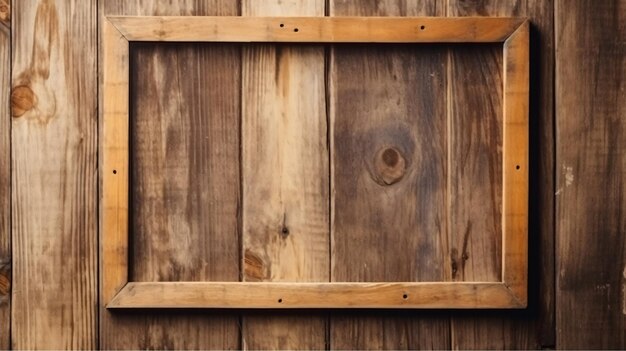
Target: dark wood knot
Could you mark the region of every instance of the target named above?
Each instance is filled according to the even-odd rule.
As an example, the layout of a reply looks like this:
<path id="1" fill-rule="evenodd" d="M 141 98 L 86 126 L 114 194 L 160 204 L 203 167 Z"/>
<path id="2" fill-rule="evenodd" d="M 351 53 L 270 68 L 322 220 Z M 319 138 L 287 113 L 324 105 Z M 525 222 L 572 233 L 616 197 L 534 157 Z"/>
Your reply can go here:
<path id="1" fill-rule="evenodd" d="M 374 180 L 381 185 L 391 185 L 396 183 L 401 180 L 406 172 L 406 160 L 400 151 L 394 147 L 386 147 L 381 149 L 376 153 L 374 163 L 375 175 Z"/>
<path id="2" fill-rule="evenodd" d="M 13 117 L 19 117 L 23 115 L 34 107 L 36 102 L 36 97 L 34 93 L 31 88 L 25 85 L 21 85 L 14 88 L 11 94 L 11 112 Z"/>

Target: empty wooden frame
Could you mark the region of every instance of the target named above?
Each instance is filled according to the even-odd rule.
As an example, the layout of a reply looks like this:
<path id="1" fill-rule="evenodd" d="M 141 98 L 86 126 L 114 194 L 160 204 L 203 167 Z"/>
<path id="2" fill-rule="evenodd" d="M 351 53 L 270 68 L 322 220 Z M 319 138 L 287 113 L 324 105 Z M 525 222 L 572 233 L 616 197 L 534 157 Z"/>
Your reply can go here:
<path id="1" fill-rule="evenodd" d="M 523 308 L 527 305 L 528 119 L 529 75 L 529 28 L 527 20 L 520 18 L 344 17 L 107 17 L 102 26 L 103 81 L 102 117 L 101 270 L 102 298 L 108 308 Z M 129 41 L 172 42 L 286 42 L 309 43 L 455 43 L 502 42 L 504 50 L 503 173 L 502 235 L 503 243 L 501 282 L 384 282 L 370 283 L 348 282 L 344 283 L 226 282 L 128 282 L 129 134 Z"/>

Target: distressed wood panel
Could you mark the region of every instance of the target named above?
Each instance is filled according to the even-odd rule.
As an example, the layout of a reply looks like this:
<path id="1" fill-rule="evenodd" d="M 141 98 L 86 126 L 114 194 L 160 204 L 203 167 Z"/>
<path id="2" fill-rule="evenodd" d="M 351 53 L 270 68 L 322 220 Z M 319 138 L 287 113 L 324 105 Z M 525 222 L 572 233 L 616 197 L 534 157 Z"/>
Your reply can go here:
<path id="1" fill-rule="evenodd" d="M 329 103 L 331 127 L 332 281 L 440 281 L 445 279 L 444 240 L 446 236 L 447 201 L 446 180 L 447 176 L 446 85 L 446 51 L 444 47 L 387 45 L 371 46 L 335 46 L 330 53 L 329 82 Z M 446 313 L 411 315 L 404 313 L 358 313 L 336 312 L 331 319 L 330 334 L 331 349 L 355 349 L 449 348 L 449 321 Z M 330 16 L 353 15 L 384 16 L 441 15 L 442 5 L 435 1 L 418 3 L 404 1 L 360 2 L 330 1 Z"/>
<path id="2" fill-rule="evenodd" d="M 502 148 L 503 144 L 502 63 L 502 44 L 476 45 L 463 44 L 450 51 L 448 119 L 450 153 L 448 159 L 450 169 L 449 180 L 450 191 L 449 238 L 449 255 L 451 275 L 453 281 L 500 281 L 502 268 Z"/>
<path id="3" fill-rule="evenodd" d="M 11 231 L 10 227 L 11 201 L 11 175 L 10 158 L 11 147 L 10 143 L 11 137 L 10 103 L 2 103 L 0 107 L 0 166 L 0 202 L 0 349 L 10 349 L 11 303 Z M 9 18 L 7 4 L 0 1 L 0 99 L 5 102 L 10 101 L 11 73 L 11 51 L 10 22 L 3 21 Z"/>
<path id="4" fill-rule="evenodd" d="M 449 92 L 450 96 L 448 116 L 451 138 L 450 166 L 452 170 L 450 180 L 451 202 L 449 251 L 452 279 L 460 281 L 501 280 L 502 226 L 502 171 L 502 83 L 502 45 L 483 46 L 471 45 L 450 52 Z M 517 337 L 507 324 L 508 319 L 501 319 L 496 316 L 477 316 L 473 314 L 455 314 L 451 320 L 451 346 L 456 349 L 481 348 L 504 348 L 509 339 L 493 336 L 509 333 Z M 476 16 L 519 15 L 519 4 L 517 0 L 504 2 L 448 0 L 447 15 L 452 16 Z"/>
<path id="5" fill-rule="evenodd" d="M 448 16 L 529 16 L 534 25 L 531 41 L 531 112 L 530 209 L 530 275 L 529 308 L 524 311 L 488 312 L 480 314 L 458 313 L 452 320 L 452 347 L 462 349 L 512 349 L 548 347 L 554 346 L 554 307 L 553 212 L 554 172 L 552 74 L 552 5 L 544 1 L 464 1 L 448 0 Z M 452 97 L 450 115 L 454 140 L 451 155 L 451 168 L 459 171 L 452 178 L 452 205 L 450 250 L 453 278 L 457 280 L 487 280 L 500 279 L 501 230 L 500 221 L 501 191 L 497 180 L 501 179 L 501 83 L 501 48 L 472 47 L 451 53 L 450 93 Z M 493 260 L 485 262 L 485 255 Z M 475 202 L 479 199 L 493 200 Z"/>
<path id="6" fill-rule="evenodd" d="M 22 349 L 94 349 L 97 344 L 97 291 L 96 287 L 97 237 L 96 227 L 97 161 L 96 77 L 97 27 L 96 6 L 94 2 L 69 3 L 65 2 L 25 0 L 13 2 L 12 61 L 12 203 L 13 269 L 11 336 L 13 348 Z"/>
<path id="7" fill-rule="evenodd" d="M 325 89 L 325 60 L 324 47 L 284 45 L 253 45 L 243 48 L 242 97 L 243 240 L 243 280 L 248 281 L 310 281 L 329 282 L 329 183 Z M 294 312 L 270 313 L 248 315 L 243 319 L 242 344 L 245 349 L 325 349 L 327 317 L 320 313 L 308 313 Z M 323 16 L 325 8 L 324 0 L 290 1 L 274 0 L 270 1 L 242 0 L 242 14 L 246 16 Z"/>
<path id="8" fill-rule="evenodd" d="M 240 48 L 229 44 L 132 44 L 130 53 L 131 77 L 131 219 L 129 224 L 131 240 L 130 277 L 132 281 L 239 281 L 240 166 L 239 161 L 240 71 Z M 169 311 L 112 312 L 101 307 L 101 347 L 108 349 L 212 349 L 233 349 L 239 347 L 238 315 L 231 313 L 213 313 Z M 133 4 L 122 1 L 101 1 L 101 15 L 237 15 L 237 3 L 222 1 L 183 1 L 172 3 L 145 0 Z"/>
<path id="9" fill-rule="evenodd" d="M 626 117 L 626 1 L 582 2 L 556 1 L 556 67 L 557 139 L 557 294 L 557 344 L 559 348 L 606 349 L 622 349 L 626 347 L 626 268 Z"/>
<path id="10" fill-rule="evenodd" d="M 183 281 L 214 280 L 223 281 L 238 280 L 238 236 L 239 153 L 238 149 L 239 89 L 234 83 L 239 79 L 239 62 L 229 60 L 238 55 L 238 47 L 226 44 L 203 45 L 199 44 L 131 45 L 131 133 L 132 203 L 131 229 L 133 238 L 130 269 L 132 281 Z"/>

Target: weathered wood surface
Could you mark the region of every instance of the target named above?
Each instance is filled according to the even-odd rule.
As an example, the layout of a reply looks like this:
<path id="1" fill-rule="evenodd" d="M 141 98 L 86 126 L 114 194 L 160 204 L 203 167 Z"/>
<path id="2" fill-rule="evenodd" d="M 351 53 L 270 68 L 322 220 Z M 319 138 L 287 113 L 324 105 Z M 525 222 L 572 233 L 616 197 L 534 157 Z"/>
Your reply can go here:
<path id="1" fill-rule="evenodd" d="M 624 349 L 626 345 L 626 200 L 626 1 L 598 2 L 570 2 L 556 1 L 556 93 L 558 133 L 557 138 L 557 273 L 557 345 L 562 348 L 603 349 Z"/>
<path id="2" fill-rule="evenodd" d="M 12 92 L 11 97 L 12 117 L 12 228 L 13 272 L 11 336 L 12 347 L 19 349 L 43 348 L 52 349 L 78 348 L 91 349 L 97 346 L 97 217 L 96 213 L 97 177 L 96 59 L 97 55 L 96 6 L 94 2 L 67 3 L 44 0 L 14 1 L 12 12 Z"/>
<path id="3" fill-rule="evenodd" d="M 397 43 L 416 42 L 428 42 L 432 43 L 447 42 L 495 42 L 504 41 L 512 31 L 523 22 L 524 18 L 487 18 L 471 17 L 459 18 L 407 17 L 396 18 L 360 16 L 354 17 L 289 17 L 207 16 L 203 17 L 193 16 L 114 16 L 107 18 L 117 26 L 123 36 L 132 41 L 169 42 L 292 42 L 315 43 L 331 42 L 338 43 L 350 43 L 393 42 Z M 270 7 L 264 4 L 255 8 L 264 8 L 267 13 Z M 283 12 L 288 12 L 289 7 L 283 7 Z"/>
<path id="4" fill-rule="evenodd" d="M 137 281 L 195 281 L 210 280 L 239 281 L 239 221 L 240 205 L 239 174 L 240 49 L 233 45 L 172 44 L 150 45 L 135 44 L 131 51 L 131 185 L 132 189 L 130 223 L 131 250 L 130 255 L 130 279 Z M 113 313 L 100 306 L 101 323 L 100 346 L 106 349 L 134 348 L 179 349 L 231 349 L 239 347 L 238 317 L 234 314 L 165 312 Z M 173 3 L 146 0 L 131 4 L 125 1 L 101 1 L 100 15 L 238 15 L 237 2 L 203 1 L 181 1 Z"/>
<path id="5" fill-rule="evenodd" d="M 10 134 L 10 104 L 3 102 L 0 106 L 0 349 L 10 349 L 11 284 L 11 231 L 10 227 L 11 199 Z M 9 21 L 8 6 L 6 2 L 0 1 L 0 99 L 5 102 L 10 101 L 11 73 L 11 41 Z"/>
<path id="6" fill-rule="evenodd" d="M 369 311 L 346 314 L 334 312 L 333 325 L 349 318 L 344 335 L 333 332 L 335 347 L 403 347 L 516 348 L 554 346 L 554 283 L 553 193 L 558 193 L 559 318 L 557 326 L 559 347 L 625 348 L 622 304 L 623 270 L 623 204 L 624 95 L 621 82 L 624 78 L 624 0 L 605 3 L 558 1 L 556 14 L 559 49 L 557 80 L 559 160 L 557 167 L 559 187 L 554 189 L 554 132 L 552 112 L 553 2 L 541 0 L 499 1 L 427 1 L 415 4 L 404 1 L 369 2 L 329 1 L 329 12 L 365 15 L 405 14 L 444 15 L 527 15 L 532 21 L 531 149 L 530 286 L 530 306 L 527 311 L 455 312 L 450 345 L 447 313 L 373 313 Z M 95 76 L 96 18 L 93 4 L 78 2 L 71 7 L 60 1 L 13 1 L 13 44 L 12 60 L 3 49 L 11 19 L 2 5 L 12 5 L 6 0 L 0 1 L 0 78 L 11 74 L 3 58 L 13 61 L 13 82 L 1 86 L 15 86 L 17 77 L 24 72 L 35 72 L 34 89 L 15 89 L 14 112 L 22 117 L 0 120 L 0 163 L 4 166 L 10 122 L 12 126 L 12 167 L 0 167 L 0 203 L 8 182 L 2 172 L 10 172 L 14 186 L 12 194 L 12 229 L 15 277 L 12 331 L 13 347 L 96 348 L 95 254 L 97 249 L 95 226 Z M 236 315 L 230 315 L 228 324 L 199 312 L 169 313 L 119 314 L 111 325 L 103 318 L 103 331 L 114 324 L 115 332 L 101 334 L 101 347 L 138 347 L 217 348 L 239 347 Z M 100 0 L 100 5 L 115 14 L 237 14 L 238 1 L 216 1 L 144 2 L 137 4 Z M 148 59 L 152 68 L 170 64 L 160 77 L 172 77 L 176 59 L 198 60 L 197 54 L 209 50 L 200 46 L 171 50 L 145 46 L 136 54 Z M 37 49 L 52 52 L 48 69 L 32 60 L 33 38 L 49 38 L 53 7 L 57 13 L 58 37 Z M 153 259 L 143 261 L 146 276 L 163 268 Z M 2 210 L 0 230 L 8 225 L 8 211 Z M 444 252 L 444 266 L 451 278 L 452 264 Z M 1 247 L 9 247 L 5 231 L 0 237 Z M 9 329 L 3 318 L 0 311 L 0 331 Z M 48 119 L 53 100 L 57 117 Z M 8 336 L 0 335 L 0 348 L 8 342 Z M 384 172 L 385 179 L 393 181 L 394 172 Z M 174 95 L 160 91 L 160 98 Z M 455 65 L 473 65 L 454 61 Z"/>
<path id="7" fill-rule="evenodd" d="M 461 349 L 536 348 L 554 345 L 553 334 L 554 309 L 552 304 L 554 287 L 553 272 L 553 226 L 552 222 L 553 186 L 552 92 L 551 80 L 552 10 L 550 3 L 534 1 L 477 1 L 470 4 L 464 1 L 448 0 L 448 16 L 528 16 L 541 30 L 541 40 L 534 43 L 531 52 L 541 51 L 543 56 L 535 56 L 531 76 L 531 108 L 532 144 L 531 175 L 532 188 L 530 223 L 530 240 L 531 256 L 540 260 L 530 265 L 530 276 L 529 307 L 526 311 L 486 313 L 482 316 L 460 313 L 452 318 L 452 347 Z M 455 229 L 451 231 L 453 245 L 457 254 L 452 256 L 459 280 L 499 279 L 501 270 L 500 260 L 493 260 L 493 253 L 501 253 L 500 228 L 501 184 L 490 179 L 501 179 L 502 168 L 500 147 L 502 142 L 501 95 L 502 77 L 495 72 L 486 73 L 487 67 L 501 66 L 500 49 L 496 52 L 474 47 L 451 53 L 451 69 L 454 73 L 450 80 L 452 117 L 458 119 L 452 126 L 461 133 L 455 134 L 452 157 L 456 157 L 453 167 L 460 177 L 453 195 L 453 213 L 450 218 Z M 469 82 L 491 80 L 488 84 L 474 85 Z M 478 133 L 469 132 L 481 127 L 489 127 Z M 478 198 L 492 200 L 475 202 Z M 480 251 L 488 247 L 487 253 Z"/>
<path id="8" fill-rule="evenodd" d="M 502 155 L 503 137 L 502 119 L 503 115 L 502 90 L 502 45 L 481 46 L 473 45 L 464 45 L 450 50 L 450 67 L 448 99 L 449 156 L 449 198 L 450 212 L 447 218 L 449 222 L 451 279 L 455 281 L 500 281 L 502 266 Z"/>
<path id="9" fill-rule="evenodd" d="M 446 81 L 445 48 L 428 46 L 338 46 L 331 50 L 329 73 L 329 104 L 331 131 L 332 260 L 331 281 L 445 281 L 445 245 L 447 209 L 446 179 L 448 170 L 446 158 L 447 143 L 445 97 Z M 412 348 L 449 348 L 449 322 L 446 314 L 411 316 L 400 313 L 355 313 L 333 312 L 330 328 L 330 345 L 331 349 Z M 444 15 L 435 0 L 418 3 L 401 1 L 362 2 L 330 1 L 330 16 L 389 16 Z"/>
<path id="10" fill-rule="evenodd" d="M 103 21 L 101 28 L 101 47 L 102 55 L 100 59 L 101 73 L 103 77 L 100 90 L 102 96 L 100 105 L 101 121 L 99 150 L 100 160 L 99 166 L 100 180 L 99 218 L 100 244 L 101 249 L 100 256 L 102 271 L 99 288 L 101 303 L 108 304 L 112 298 L 128 281 L 128 266 L 129 256 L 127 248 L 129 244 L 128 226 L 129 218 L 129 103 L 129 43 L 109 21 Z"/>
<path id="11" fill-rule="evenodd" d="M 528 275 L 528 175 L 529 157 L 528 153 L 529 117 L 529 75 L 530 71 L 529 54 L 529 23 L 525 22 L 504 42 L 503 65 L 503 148 L 502 171 L 503 179 L 502 212 L 502 281 L 517 298 L 521 305 L 527 306 Z"/>
<path id="12" fill-rule="evenodd" d="M 479 306 L 483 308 L 524 307 L 519 305 L 519 298 L 510 292 L 510 288 L 501 283 L 457 283 L 451 284 L 443 282 L 399 283 L 357 283 L 343 282 L 323 283 L 259 282 L 129 282 L 107 307 L 111 309 L 174 308 L 248 308 L 273 309 L 304 308 L 312 309 L 333 308 L 365 309 L 369 308 L 392 309 L 415 308 L 440 309 L 448 308 L 469 309 Z"/>
<path id="13" fill-rule="evenodd" d="M 244 281 L 307 282 L 328 282 L 330 261 L 329 244 L 329 166 L 325 93 L 325 60 L 324 47 L 284 45 L 254 45 L 243 47 L 242 66 L 242 159 L 243 219 L 242 262 Z M 242 347 L 252 349 L 322 349 L 326 348 L 327 318 L 324 314 L 309 313 L 305 316 L 296 313 L 268 313 L 248 315 L 242 319 Z M 301 1 L 273 1 L 242 0 L 242 16 L 323 16 L 325 7 L 323 0 Z M 292 33 L 292 27 L 282 27 Z"/>

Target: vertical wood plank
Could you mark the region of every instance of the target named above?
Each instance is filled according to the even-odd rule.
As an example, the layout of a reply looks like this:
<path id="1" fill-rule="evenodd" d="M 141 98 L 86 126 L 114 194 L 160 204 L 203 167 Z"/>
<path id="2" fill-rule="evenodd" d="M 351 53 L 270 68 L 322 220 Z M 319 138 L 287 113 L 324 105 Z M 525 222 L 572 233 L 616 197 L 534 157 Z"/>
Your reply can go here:
<path id="1" fill-rule="evenodd" d="M 450 180 L 451 194 L 450 234 L 449 249 L 452 279 L 456 281 L 501 281 L 502 259 L 502 156 L 503 135 L 502 76 L 502 44 L 485 46 L 479 45 L 465 45 L 450 52 L 449 99 L 450 157 L 451 176 Z M 493 349 L 506 348 L 512 341 L 517 342 L 519 336 L 528 334 L 528 330 L 516 330 L 509 324 L 511 320 L 497 315 L 481 316 L 460 313 L 454 315 L 451 321 L 451 341 L 453 349 Z M 448 0 L 448 16 L 496 16 L 501 15 L 520 16 L 520 0 L 506 1 L 474 1 Z"/>
<path id="2" fill-rule="evenodd" d="M 447 199 L 446 62 L 446 47 L 389 45 L 369 46 L 335 46 L 331 51 L 329 81 L 332 175 L 332 281 L 440 281 L 445 279 L 444 241 L 447 234 Z M 360 349 L 449 348 L 449 321 L 446 313 L 422 313 L 418 316 L 400 312 L 376 312 L 362 313 L 339 312 L 332 314 L 330 334 L 332 349 Z M 442 4 L 435 1 L 414 2 L 400 1 L 354 2 L 330 1 L 330 16 L 354 15 L 391 16 L 442 15 Z"/>
<path id="3" fill-rule="evenodd" d="M 593 2 L 589 1 L 570 2 L 561 0 L 556 2 L 556 94 L 557 116 L 557 271 L 557 344 L 558 348 L 605 349 L 622 349 L 626 347 L 626 150 L 626 1 Z"/>
<path id="4" fill-rule="evenodd" d="M 97 42 L 96 4 L 92 2 L 73 3 L 48 0 L 13 1 L 12 62 L 12 195 L 13 275 L 11 328 L 12 347 L 18 349 L 94 349 L 97 344 L 97 265 L 96 199 L 97 170 L 96 166 L 97 126 L 96 48 Z"/>
<path id="5" fill-rule="evenodd" d="M 243 277 L 245 281 L 329 281 L 329 182 L 324 68 L 325 64 L 324 48 L 313 46 L 302 47 L 286 45 L 255 45 L 243 49 L 242 99 L 243 239 Z M 292 312 L 253 314 L 243 318 L 242 344 L 245 349 L 324 349 L 326 344 L 327 317 L 322 313 Z M 242 14 L 252 16 L 324 16 L 325 7 L 324 0 L 290 1 L 273 0 L 269 1 L 242 0 Z M 294 31 L 296 27 L 286 26 L 282 30 Z"/>
<path id="6" fill-rule="evenodd" d="M 240 167 L 239 163 L 240 73 L 240 48 L 230 44 L 173 44 L 131 44 L 130 57 L 131 81 L 131 154 L 130 158 L 131 196 L 129 223 L 131 241 L 130 262 L 130 280 L 135 281 L 239 281 L 239 258 Z M 218 313 L 170 311 L 114 312 L 101 308 L 101 347 L 108 349 L 234 349 L 239 347 L 239 317 L 234 313 Z M 205 1 L 181 1 L 173 3 L 146 0 L 135 3 L 120 1 L 101 1 L 101 15 L 238 15 L 237 2 Z"/>
<path id="7" fill-rule="evenodd" d="M 452 321 L 452 347 L 460 349 L 514 349 L 547 347 L 554 346 L 554 273 L 553 181 L 554 159 L 553 145 L 552 52 L 552 8 L 548 2 L 535 0 L 493 1 L 467 1 L 448 0 L 448 16 L 529 16 L 534 25 L 531 41 L 531 115 L 530 206 L 529 307 L 526 311 L 485 312 L 478 316 L 474 313 L 456 313 Z M 454 137 L 450 167 L 458 171 L 452 178 L 452 201 L 450 253 L 453 277 L 457 280 L 500 279 L 501 237 L 500 216 L 501 190 L 493 187 L 501 177 L 501 83 L 501 57 L 492 50 L 474 46 L 451 52 L 451 122 Z M 477 259 L 484 263 L 485 256 L 499 258 L 488 265 L 475 265 Z M 471 203 L 476 199 L 495 199 L 490 202 Z M 466 155 L 473 155 L 474 161 L 466 160 Z M 472 124 L 480 129 L 471 129 Z"/>
<path id="8" fill-rule="evenodd" d="M 449 156 L 450 214 L 448 219 L 450 224 L 449 255 L 451 274 L 451 279 L 455 281 L 500 281 L 502 266 L 502 159 L 503 132 L 502 123 L 503 110 L 502 97 L 502 44 L 482 45 L 465 44 L 450 50 L 449 114 L 450 152 Z"/>
<path id="9" fill-rule="evenodd" d="M 0 202 L 0 349 L 10 349 L 11 303 L 11 230 L 10 226 L 11 202 L 11 158 L 11 147 L 10 143 L 11 135 L 10 105 L 4 102 L 0 107 L 0 166 Z M 5 102 L 10 100 L 11 63 L 10 51 L 11 53 L 10 21 L 3 21 L 8 18 L 8 4 L 0 2 L 0 15 L 5 14 L 4 18 L 0 17 L 0 99 Z M 6 10 L 2 12 L 2 6 L 5 6 Z"/>

